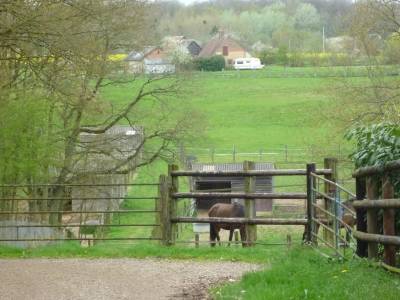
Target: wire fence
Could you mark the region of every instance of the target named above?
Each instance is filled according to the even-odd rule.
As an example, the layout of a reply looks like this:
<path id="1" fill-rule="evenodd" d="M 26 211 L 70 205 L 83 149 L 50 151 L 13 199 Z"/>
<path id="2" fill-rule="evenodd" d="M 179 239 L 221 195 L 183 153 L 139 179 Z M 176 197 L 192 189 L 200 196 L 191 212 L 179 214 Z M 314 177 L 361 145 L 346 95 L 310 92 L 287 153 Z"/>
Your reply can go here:
<path id="1" fill-rule="evenodd" d="M 100 184 L 65 184 L 61 185 L 43 184 L 20 185 L 14 184 L 0 186 L 0 245 L 8 245 L 20 247 L 30 247 L 45 243 L 68 241 L 78 241 L 91 243 L 109 241 L 158 241 L 162 238 L 158 235 L 160 209 L 155 204 L 158 200 L 158 183 L 108 184 Z M 131 190 L 136 187 L 140 190 Z"/>
<path id="2" fill-rule="evenodd" d="M 237 78 L 341 78 L 364 77 L 368 77 L 370 70 L 365 66 L 348 66 L 326 67 L 275 67 L 267 66 L 262 70 L 248 70 L 244 71 L 240 70 L 229 70 L 210 74 L 210 72 L 198 72 L 194 73 L 194 76 L 199 77 L 203 76 L 209 78 L 210 75 L 215 77 L 232 78 L 232 79 Z M 388 65 L 386 66 L 380 66 L 379 71 L 382 76 L 400 76 L 400 67 L 397 65 Z"/>

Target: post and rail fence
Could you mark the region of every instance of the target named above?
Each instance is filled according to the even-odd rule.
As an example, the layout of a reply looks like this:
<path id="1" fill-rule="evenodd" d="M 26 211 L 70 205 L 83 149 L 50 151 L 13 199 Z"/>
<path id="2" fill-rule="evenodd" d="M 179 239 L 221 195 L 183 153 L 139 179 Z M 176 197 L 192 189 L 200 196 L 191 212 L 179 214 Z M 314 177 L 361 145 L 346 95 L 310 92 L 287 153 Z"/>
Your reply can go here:
<path id="1" fill-rule="evenodd" d="M 79 194 L 79 196 L 64 195 L 63 197 L 51 195 L 50 190 L 55 186 L 51 184 L 37 185 L 1 185 L 0 212 L 0 231 L 13 230 L 17 232 L 17 236 L 0 236 L 0 242 L 21 242 L 83 240 L 101 241 L 114 240 L 132 241 L 137 240 L 156 240 L 165 245 L 173 245 L 176 241 L 180 224 L 195 223 L 228 223 L 245 224 L 247 236 L 247 244 L 251 246 L 257 243 L 257 225 L 298 225 L 305 226 L 305 241 L 315 245 L 319 241 L 339 255 L 341 246 L 350 244 L 348 240 L 344 240 L 340 233 L 341 227 L 351 234 L 357 246 L 356 252 L 357 256 L 375 259 L 380 255 L 378 245 L 382 244 L 384 248 L 384 265 L 396 266 L 396 247 L 400 247 L 400 238 L 395 231 L 395 209 L 400 209 L 400 199 L 395 199 L 394 185 L 391 180 L 391 175 L 400 171 L 400 160 L 391 162 L 381 167 L 367 167 L 356 170 L 353 175 L 356 180 L 356 194 L 337 184 L 337 159 L 325 159 L 324 169 L 316 169 L 316 163 L 307 164 L 305 169 L 277 169 L 261 171 L 254 169 L 254 162 L 245 161 L 243 171 L 197 171 L 179 170 L 178 165 L 169 165 L 168 175 L 161 175 L 158 183 L 144 184 L 66 184 L 64 188 L 92 189 L 105 187 L 125 189 L 129 187 L 145 185 L 158 188 L 158 195 L 150 196 L 141 196 L 131 193 L 112 196 Z M 245 218 L 216 218 L 194 217 L 190 215 L 179 215 L 178 202 L 182 199 L 244 199 Z M 220 191 L 202 192 L 181 192 L 179 185 L 179 177 L 225 177 L 244 177 L 245 186 L 243 192 Z M 275 218 L 255 217 L 255 199 L 293 199 L 306 200 L 306 213 L 304 218 Z M 141 236 L 133 237 L 131 235 L 115 237 L 102 234 L 88 238 L 81 236 L 35 236 L 28 239 L 19 233 L 28 229 L 44 228 L 61 231 L 74 230 L 95 232 L 114 227 L 140 227 L 154 227 L 153 233 L 148 237 Z M 256 192 L 254 182 L 258 176 L 300 176 L 306 179 L 307 192 Z M 133 201 L 142 199 L 154 200 L 155 209 L 125 209 L 118 206 L 105 208 L 104 201 Z M 349 225 L 344 223 L 341 217 L 342 212 L 355 214 L 342 203 L 345 198 L 357 200 L 351 203 L 356 211 L 357 230 L 353 230 Z M 119 222 L 120 215 L 140 213 L 155 214 L 154 222 Z M 73 199 L 81 204 L 73 209 L 60 206 L 58 210 L 54 210 L 52 203 L 71 201 Z M 61 221 L 57 223 L 48 222 L 51 215 L 57 215 L 56 220 L 62 220 L 62 215 L 77 216 L 74 223 L 66 223 Z M 86 223 L 84 216 L 101 214 L 106 222 Z M 28 196 L 24 195 L 19 189 L 35 191 Z M 379 218 L 378 210 L 383 210 L 383 222 Z M 318 226 L 324 230 L 323 235 L 318 235 Z M 24 219 L 24 222 L 10 222 Z M 104 204 L 96 207 L 96 202 Z M 113 221 L 110 216 L 116 216 Z"/>
<path id="2" fill-rule="evenodd" d="M 371 259 L 377 259 L 379 255 L 379 251 L 378 244 L 384 245 L 383 258 L 383 262 L 384 266 L 394 267 L 396 264 L 396 247 L 400 247 L 400 237 L 396 233 L 396 228 L 395 209 L 400 209 L 400 199 L 395 199 L 395 192 L 392 175 L 400 172 L 400 160 L 396 160 L 388 163 L 383 166 L 375 166 L 359 168 L 353 173 L 353 177 L 356 178 L 356 190 L 357 200 L 353 204 L 357 212 L 357 230 L 353 232 L 353 235 L 358 241 L 356 254 L 361 257 L 367 257 Z M 378 214 L 379 210 L 383 211 L 382 221 L 381 222 Z"/>
<path id="3" fill-rule="evenodd" d="M 306 178 L 308 183 L 312 177 L 312 174 L 326 178 L 331 178 L 335 168 L 336 159 L 327 159 L 327 161 L 333 162 L 328 168 L 322 169 L 316 169 L 315 164 L 310 164 L 304 169 L 280 169 L 260 171 L 254 169 L 254 163 L 249 161 L 245 161 L 243 171 L 196 171 L 178 170 L 178 165 L 169 165 L 168 177 L 164 175 L 160 176 L 160 190 L 161 224 L 162 240 L 164 245 L 171 245 L 175 243 L 177 234 L 176 224 L 183 223 L 214 223 L 225 224 L 230 223 L 241 224 L 245 224 L 247 240 L 245 243 L 250 246 L 256 244 L 257 236 L 256 225 L 303 225 L 306 229 L 306 241 L 312 242 L 312 225 L 310 216 L 312 216 L 311 193 L 294 193 L 276 192 L 268 193 L 255 191 L 255 179 L 259 176 L 302 176 Z M 181 216 L 177 216 L 177 202 L 181 199 L 192 199 L 195 198 L 199 200 L 206 199 L 244 199 L 245 214 L 245 218 L 215 218 L 211 217 L 205 218 Z M 257 218 L 255 212 L 255 199 L 292 199 L 307 200 L 307 216 L 304 218 L 289 219 L 273 218 Z M 245 178 L 245 183 L 244 192 L 179 192 L 179 177 L 241 177 Z M 321 195 L 316 198 L 323 198 Z"/>

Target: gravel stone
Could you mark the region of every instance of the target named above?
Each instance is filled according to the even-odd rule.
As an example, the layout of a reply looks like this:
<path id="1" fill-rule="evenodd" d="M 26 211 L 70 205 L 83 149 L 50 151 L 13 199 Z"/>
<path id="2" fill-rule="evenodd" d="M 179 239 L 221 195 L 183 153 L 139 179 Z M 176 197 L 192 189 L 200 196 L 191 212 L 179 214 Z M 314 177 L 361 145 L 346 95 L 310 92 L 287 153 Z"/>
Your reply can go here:
<path id="1" fill-rule="evenodd" d="M 213 285 L 225 282 L 231 282 L 239 279 L 244 273 L 259 270 L 262 266 L 254 264 L 221 261 L 209 262 L 148 259 L 0 259 L 0 300 L 47 300 L 108 299 L 147 299 L 151 300 L 164 299 L 209 299 L 207 291 Z"/>

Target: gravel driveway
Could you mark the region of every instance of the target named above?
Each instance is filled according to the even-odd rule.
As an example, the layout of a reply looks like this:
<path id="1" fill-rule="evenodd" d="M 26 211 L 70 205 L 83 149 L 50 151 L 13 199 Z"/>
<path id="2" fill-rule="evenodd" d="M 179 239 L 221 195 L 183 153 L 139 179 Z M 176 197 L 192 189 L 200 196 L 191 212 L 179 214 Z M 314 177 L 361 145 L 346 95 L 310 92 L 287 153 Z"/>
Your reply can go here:
<path id="1" fill-rule="evenodd" d="M 231 262 L 209 262 L 143 259 L 3 259 L 0 262 L 0 296 L 2 300 L 30 299 L 35 300 L 60 299 L 141 299 L 207 299 L 207 289 L 212 285 L 224 281 L 238 280 L 243 273 L 260 269 L 259 265 Z"/>

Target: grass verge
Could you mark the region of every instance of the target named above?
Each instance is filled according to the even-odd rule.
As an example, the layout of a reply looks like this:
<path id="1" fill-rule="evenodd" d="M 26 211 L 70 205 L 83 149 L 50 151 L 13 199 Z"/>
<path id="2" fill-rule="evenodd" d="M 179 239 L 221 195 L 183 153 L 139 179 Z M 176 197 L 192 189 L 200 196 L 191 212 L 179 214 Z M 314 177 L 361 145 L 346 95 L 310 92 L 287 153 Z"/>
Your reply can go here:
<path id="1" fill-rule="evenodd" d="M 349 299 L 399 299 L 400 291 L 400 277 L 390 274 L 367 261 L 355 258 L 342 262 L 333 261 L 322 257 L 310 248 L 298 247 L 288 253 L 272 260 L 271 267 L 259 272 L 246 274 L 240 282 L 215 288 L 212 292 L 216 299 L 336 299 L 340 300 Z"/>

